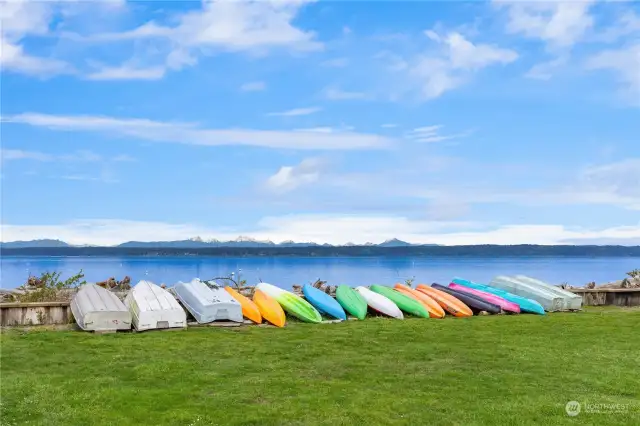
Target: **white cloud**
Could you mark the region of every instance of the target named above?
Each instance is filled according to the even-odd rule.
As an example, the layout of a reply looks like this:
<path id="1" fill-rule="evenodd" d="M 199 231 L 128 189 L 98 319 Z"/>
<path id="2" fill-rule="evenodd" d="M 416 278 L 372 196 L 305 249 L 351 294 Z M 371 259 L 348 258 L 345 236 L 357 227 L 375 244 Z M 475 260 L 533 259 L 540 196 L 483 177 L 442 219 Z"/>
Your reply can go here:
<path id="1" fill-rule="evenodd" d="M 374 134 L 350 132 L 333 132 L 329 133 L 276 130 L 260 130 L 233 128 L 229 129 L 216 129 L 204 128 L 194 123 L 162 122 L 145 119 L 119 118 L 104 116 L 64 116 L 33 113 L 26 113 L 2 117 L 3 125 L 10 123 L 18 123 L 61 131 L 98 132 L 120 137 L 127 137 L 149 141 L 211 146 L 230 145 L 246 145 L 273 148 L 332 150 L 371 149 L 387 147 L 393 143 L 392 139 Z M 300 110 L 294 110 L 293 114 L 289 110 L 288 115 L 300 115 Z"/>
<path id="2" fill-rule="evenodd" d="M 466 136 L 466 134 L 462 134 L 440 135 L 439 130 L 444 126 L 440 125 L 430 125 L 432 126 L 427 126 L 416 128 L 410 131 L 406 135 L 406 137 L 417 142 L 427 143 L 444 141 L 461 137 Z"/>
<path id="3" fill-rule="evenodd" d="M 637 208 L 640 209 L 640 158 L 629 158 L 618 162 L 591 167 L 586 169 L 582 174 L 582 180 L 589 188 L 636 200 Z"/>
<path id="4" fill-rule="evenodd" d="M 279 169 L 278 172 L 268 178 L 266 182 L 266 187 L 270 190 L 277 193 L 283 193 L 291 191 L 303 186 L 317 182 L 326 165 L 326 161 L 318 158 L 309 158 L 304 160 L 299 164 L 295 166 L 284 166 Z"/>
<path id="5" fill-rule="evenodd" d="M 398 126 L 397 124 L 391 123 L 387 123 L 383 124 L 379 127 L 386 128 L 394 128 Z"/>
<path id="6" fill-rule="evenodd" d="M 85 76 L 86 79 L 99 81 L 114 80 L 161 80 L 165 75 L 166 69 L 163 67 L 138 68 L 129 64 L 125 64 L 115 67 L 103 66 L 99 69 Z"/>
<path id="7" fill-rule="evenodd" d="M 263 91 L 266 89 L 266 85 L 264 82 L 260 81 L 255 81 L 253 82 L 248 82 L 241 85 L 240 90 L 244 92 L 248 92 Z"/>
<path id="8" fill-rule="evenodd" d="M 268 116 L 281 116 L 286 117 L 303 116 L 313 114 L 322 110 L 321 108 L 317 107 L 309 107 L 305 108 L 297 108 L 285 111 L 279 112 L 274 112 L 266 114 Z"/>
<path id="9" fill-rule="evenodd" d="M 472 76 L 476 72 L 484 68 L 494 65 L 504 65 L 514 62 L 519 58 L 517 52 L 488 44 L 474 44 L 458 33 L 452 32 L 443 37 L 432 30 L 427 30 L 424 35 L 440 45 L 441 49 L 438 53 L 424 55 L 418 58 L 409 68 L 409 72 L 421 81 L 424 98 L 430 99 L 437 98 L 446 92 L 465 84 Z"/>
<path id="10" fill-rule="evenodd" d="M 581 40 L 592 27 L 594 20 L 589 12 L 595 0 L 563 1 L 514 1 L 494 0 L 493 4 L 500 8 L 506 8 L 508 17 L 507 32 L 514 34 L 522 34 L 527 37 L 544 41 L 552 49 L 569 48 Z"/>
<path id="11" fill-rule="evenodd" d="M 350 91 L 345 91 L 338 88 L 328 88 L 324 90 L 324 97 L 329 100 L 365 100 L 369 98 L 366 93 Z"/>
<path id="12" fill-rule="evenodd" d="M 586 68 L 590 70 L 607 70 L 616 74 L 623 87 L 623 92 L 629 99 L 634 104 L 640 105 L 640 43 L 636 43 L 617 49 L 604 50 L 588 58 L 585 64 Z"/>
<path id="13" fill-rule="evenodd" d="M 276 217 L 265 217 L 256 224 L 254 231 L 242 230 L 233 233 L 199 225 L 119 220 L 80 220 L 60 225 L 19 225 L 3 224 L 2 241 L 9 241 L 48 238 L 60 239 L 72 244 L 113 245 L 132 240 L 141 241 L 157 241 L 180 240 L 196 236 L 208 239 L 232 240 L 241 234 L 261 240 L 283 241 L 288 240 L 335 244 L 377 242 L 397 238 L 413 243 L 455 245 L 482 244 L 540 244 L 545 245 L 558 244 L 609 243 L 613 241 L 620 244 L 633 245 L 640 244 L 640 226 L 623 226 L 601 229 L 574 228 L 570 229 L 560 225 L 513 225 L 489 227 L 477 223 L 413 220 L 400 216 L 316 215 L 289 215 Z"/>
<path id="14" fill-rule="evenodd" d="M 46 162 L 62 161 L 75 162 L 97 162 L 104 161 L 127 162 L 136 161 L 132 157 L 123 154 L 110 159 L 88 150 L 81 150 L 68 154 L 53 154 L 34 151 L 30 151 L 11 149 L 2 149 L 0 152 L 1 161 L 28 160 Z"/>
<path id="15" fill-rule="evenodd" d="M 72 73 L 73 69 L 70 65 L 57 59 L 30 55 L 24 50 L 23 39 L 28 36 L 43 36 L 48 34 L 50 21 L 53 15 L 53 9 L 51 4 L 46 2 L 16 1 L 1 1 L 0 6 L 0 48 L 0 65 L 3 71 L 12 71 L 37 76 L 47 76 L 65 73 Z"/>
<path id="16" fill-rule="evenodd" d="M 323 44 L 317 41 L 315 33 L 298 28 L 293 23 L 299 11 L 308 1 L 300 0 L 255 1 L 204 1 L 201 8 L 172 16 L 170 21 L 175 22 L 175 26 L 167 26 L 151 21 L 129 31 L 109 33 L 95 34 L 85 37 L 72 36 L 73 39 L 89 42 L 110 42 L 152 39 L 163 43 L 166 50 L 166 59 L 160 67 L 178 70 L 186 66 L 196 65 L 198 55 L 212 55 L 219 51 L 239 52 L 244 51 L 262 53 L 278 48 L 296 52 L 309 52 L 323 49 Z"/>
<path id="17" fill-rule="evenodd" d="M 567 64 L 567 57 L 559 57 L 552 60 L 544 62 L 539 63 L 533 66 L 525 75 L 525 77 L 533 79 L 542 80 L 549 80 L 552 78 L 554 71 Z"/>
<path id="18" fill-rule="evenodd" d="M 590 41 L 608 43 L 613 43 L 624 37 L 635 34 L 640 32 L 640 15 L 636 14 L 633 10 L 629 9 L 624 12 L 614 24 L 599 32 L 590 37 Z"/>

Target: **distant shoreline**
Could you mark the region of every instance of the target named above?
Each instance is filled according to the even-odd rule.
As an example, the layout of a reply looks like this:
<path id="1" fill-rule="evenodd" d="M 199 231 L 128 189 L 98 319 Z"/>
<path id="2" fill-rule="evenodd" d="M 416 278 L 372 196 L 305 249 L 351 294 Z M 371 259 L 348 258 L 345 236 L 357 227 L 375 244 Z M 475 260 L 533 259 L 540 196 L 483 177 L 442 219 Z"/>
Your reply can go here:
<path id="1" fill-rule="evenodd" d="M 50 247 L 2 248 L 0 252 L 2 256 L 100 257 L 122 256 L 143 257 L 190 257 L 194 256 L 211 257 L 409 257 L 439 257 L 450 256 L 473 257 L 623 257 L 640 257 L 640 246 L 579 246 L 565 245 L 561 246 L 517 245 L 510 246 L 496 245 L 471 245 L 469 246 L 416 246 L 400 247 L 354 246 L 326 247 L 321 246 L 299 247 L 212 247 L 208 248 L 150 247 Z"/>

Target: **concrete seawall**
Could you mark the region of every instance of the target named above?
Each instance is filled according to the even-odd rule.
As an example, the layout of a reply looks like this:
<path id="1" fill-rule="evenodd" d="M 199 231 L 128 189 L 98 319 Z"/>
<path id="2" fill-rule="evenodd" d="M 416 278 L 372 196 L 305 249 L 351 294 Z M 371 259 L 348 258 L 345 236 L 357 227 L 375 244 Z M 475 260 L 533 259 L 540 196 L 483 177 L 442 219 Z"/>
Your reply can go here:
<path id="1" fill-rule="evenodd" d="M 43 302 L 25 303 L 13 302 L 0 304 L 0 326 L 22 326 L 70 324 L 73 320 L 69 302 L 63 302 Z"/>

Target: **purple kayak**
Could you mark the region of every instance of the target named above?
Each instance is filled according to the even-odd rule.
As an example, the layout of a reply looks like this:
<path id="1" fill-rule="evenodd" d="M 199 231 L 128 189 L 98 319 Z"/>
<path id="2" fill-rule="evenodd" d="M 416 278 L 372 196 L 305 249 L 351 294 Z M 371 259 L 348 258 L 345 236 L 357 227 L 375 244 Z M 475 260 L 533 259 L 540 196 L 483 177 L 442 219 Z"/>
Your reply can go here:
<path id="1" fill-rule="evenodd" d="M 454 283 L 450 283 L 449 287 L 454 290 L 474 295 L 481 298 L 490 303 L 500 306 L 503 311 L 516 313 L 520 313 L 520 306 L 501 297 L 490 293 L 475 289 L 470 288 Z"/>

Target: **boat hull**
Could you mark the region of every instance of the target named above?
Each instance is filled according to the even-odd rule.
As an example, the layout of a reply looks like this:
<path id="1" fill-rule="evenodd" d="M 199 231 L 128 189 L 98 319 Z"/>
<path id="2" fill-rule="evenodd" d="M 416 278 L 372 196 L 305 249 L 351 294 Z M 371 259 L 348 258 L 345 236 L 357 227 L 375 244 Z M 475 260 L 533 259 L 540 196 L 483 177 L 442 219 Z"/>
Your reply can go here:
<path id="1" fill-rule="evenodd" d="M 284 311 L 280 305 L 276 300 L 260 290 L 255 290 L 253 297 L 253 301 L 259 309 L 262 316 L 265 320 L 278 327 L 284 327 L 286 322 L 286 316 Z"/>
<path id="2" fill-rule="evenodd" d="M 361 295 L 351 287 L 344 285 L 339 285 L 336 290 L 336 299 L 343 308 L 347 312 L 360 320 L 364 320 L 367 313 L 367 303 Z"/>
<path id="3" fill-rule="evenodd" d="M 423 284 L 416 285 L 416 290 L 421 292 L 432 298 L 439 303 L 441 307 L 452 315 L 458 317 L 469 317 L 473 315 L 473 311 L 468 306 L 458 299 L 444 292 L 435 289 L 430 286 Z"/>
<path id="4" fill-rule="evenodd" d="M 418 301 L 426 308 L 429 313 L 430 318 L 436 318 L 440 319 L 445 317 L 445 312 L 438 302 L 431 297 L 426 294 L 411 288 L 405 285 L 397 283 L 394 287 L 397 291 L 413 298 Z"/>
<path id="5" fill-rule="evenodd" d="M 259 283 L 255 288 L 262 291 L 276 300 L 287 313 L 305 322 L 316 323 L 320 323 L 322 320 L 320 313 L 309 303 L 300 297 L 288 291 L 267 283 Z"/>
<path id="6" fill-rule="evenodd" d="M 143 331 L 156 329 L 179 328 L 185 328 L 187 325 L 186 313 L 172 294 L 153 283 L 148 281 L 140 281 L 128 294 L 124 301 L 132 316 L 132 325 L 138 331 Z"/>
<path id="7" fill-rule="evenodd" d="M 398 319 L 404 319 L 403 313 L 395 303 L 383 295 L 376 293 L 363 286 L 360 286 L 355 289 L 364 299 L 369 307 L 379 313 Z"/>
<path id="8" fill-rule="evenodd" d="M 262 323 L 262 316 L 258 307 L 252 300 L 241 294 L 233 288 L 226 286 L 224 289 L 235 299 L 240 303 L 243 316 L 254 322 L 258 324 Z"/>
<path id="9" fill-rule="evenodd" d="M 473 289 L 459 285 L 454 283 L 450 283 L 449 288 L 457 291 L 474 295 L 488 302 L 499 306 L 503 311 L 513 313 L 520 313 L 520 307 L 516 304 L 496 295 L 479 290 Z"/>
<path id="10" fill-rule="evenodd" d="M 565 302 L 563 298 L 545 289 L 540 288 L 507 276 L 495 276 L 488 285 L 511 293 L 520 296 L 533 300 L 541 304 L 545 310 L 551 312 L 564 310 Z"/>
<path id="11" fill-rule="evenodd" d="M 429 318 L 429 312 L 420 302 L 411 297 L 401 293 L 393 288 L 379 285 L 371 285 L 370 290 L 386 297 L 398 306 L 400 310 L 411 315 L 423 318 Z"/>
<path id="12" fill-rule="evenodd" d="M 580 310 L 582 307 L 582 297 L 571 292 L 537 279 L 530 277 L 522 275 L 517 275 L 512 278 L 518 279 L 520 281 L 528 283 L 545 289 L 563 298 L 564 302 L 564 308 L 570 310 Z"/>
<path id="13" fill-rule="evenodd" d="M 241 304 L 222 288 L 213 289 L 198 279 L 195 279 L 187 283 L 180 282 L 173 287 L 173 291 L 176 297 L 198 322 L 202 324 L 220 320 L 226 320 L 243 323 Z"/>
<path id="14" fill-rule="evenodd" d="M 333 298 L 324 292 L 308 284 L 305 284 L 302 289 L 303 294 L 306 300 L 320 312 L 340 320 L 346 320 L 346 313 L 340 304 Z"/>
<path id="15" fill-rule="evenodd" d="M 477 313 L 483 311 L 494 314 L 498 314 L 502 312 L 501 306 L 488 302 L 480 297 L 472 294 L 454 290 L 448 287 L 435 283 L 431 285 L 435 289 L 442 291 L 451 295 L 462 301 L 474 311 Z"/>
<path id="16" fill-rule="evenodd" d="M 70 304 L 71 311 L 78 325 L 82 330 L 89 331 L 107 331 L 130 330 L 132 323 L 132 315 L 128 308 L 112 292 L 94 284 L 86 284 L 80 287 Z"/>
<path id="17" fill-rule="evenodd" d="M 468 287 L 483 291 L 497 295 L 511 302 L 518 304 L 520 307 L 521 312 L 535 313 L 541 315 L 545 314 L 544 308 L 537 302 L 505 291 L 497 288 L 482 284 L 475 283 L 470 281 L 458 278 L 454 278 L 451 282 Z"/>

